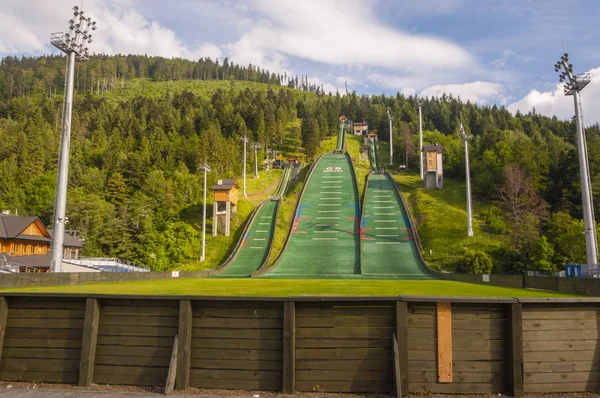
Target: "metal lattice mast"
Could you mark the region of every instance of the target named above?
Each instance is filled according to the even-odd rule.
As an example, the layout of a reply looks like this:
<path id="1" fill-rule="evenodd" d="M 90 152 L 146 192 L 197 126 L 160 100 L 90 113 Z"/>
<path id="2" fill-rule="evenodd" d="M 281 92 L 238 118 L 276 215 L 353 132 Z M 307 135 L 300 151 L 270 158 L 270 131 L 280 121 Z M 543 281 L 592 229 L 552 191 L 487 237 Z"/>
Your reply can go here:
<path id="1" fill-rule="evenodd" d="M 63 250 L 65 225 L 67 221 L 66 212 L 66 204 L 69 162 L 73 93 L 75 61 L 87 61 L 89 56 L 87 44 L 92 43 L 92 35 L 90 31 L 96 30 L 96 22 L 84 16 L 84 11 L 75 6 L 73 10 L 73 19 L 69 20 L 69 33 L 51 33 L 51 44 L 66 54 L 67 58 L 66 81 L 63 106 L 63 116 L 61 134 L 57 184 L 56 194 L 54 203 L 51 272 L 62 272 Z"/>
<path id="2" fill-rule="evenodd" d="M 569 63 L 568 55 L 566 52 L 554 66 L 556 72 L 562 71 L 560 75 L 560 83 L 565 82 L 564 92 L 566 96 L 572 95 L 574 99 L 574 105 L 577 135 L 582 196 L 584 225 L 585 231 L 587 263 L 590 268 L 596 268 L 598 265 L 598 260 L 596 226 L 594 212 L 586 139 L 583 124 L 582 106 L 581 104 L 580 91 L 588 85 L 590 81 L 590 77 L 588 73 L 580 75 L 575 75 L 573 69 L 573 65 Z"/>

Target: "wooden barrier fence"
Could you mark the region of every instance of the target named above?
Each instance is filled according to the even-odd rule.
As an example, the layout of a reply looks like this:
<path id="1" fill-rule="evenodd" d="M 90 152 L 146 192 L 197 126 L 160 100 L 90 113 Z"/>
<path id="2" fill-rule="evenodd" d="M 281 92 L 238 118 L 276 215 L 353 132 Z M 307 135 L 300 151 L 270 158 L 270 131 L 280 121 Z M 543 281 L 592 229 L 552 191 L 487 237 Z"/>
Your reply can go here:
<path id="1" fill-rule="evenodd" d="M 292 392 L 296 391 L 414 393 L 504 394 L 518 395 L 530 392 L 600 392 L 600 299 L 590 298 L 556 299 L 478 299 L 431 297 L 383 297 L 361 298 L 333 297 L 244 298 L 226 297 L 159 297 L 83 295 L 6 294 L 0 300 L 0 381 L 38 381 L 86 385 L 90 383 L 165 386 L 171 365 L 175 371 L 175 389 L 198 387 Z M 178 342 L 175 357 L 171 358 L 176 335 Z"/>

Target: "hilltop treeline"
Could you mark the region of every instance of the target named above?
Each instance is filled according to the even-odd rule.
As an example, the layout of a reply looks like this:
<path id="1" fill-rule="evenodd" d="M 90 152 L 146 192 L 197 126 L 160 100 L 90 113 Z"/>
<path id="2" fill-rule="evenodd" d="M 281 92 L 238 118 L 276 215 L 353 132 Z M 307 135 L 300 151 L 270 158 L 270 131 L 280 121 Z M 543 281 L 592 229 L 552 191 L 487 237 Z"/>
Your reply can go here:
<path id="1" fill-rule="evenodd" d="M 394 117 L 395 164 L 407 163 L 409 170 L 418 170 L 418 107 L 415 97 L 326 94 L 303 78 L 276 75 L 252 66 L 244 67 L 207 60 L 193 61 L 141 56 L 96 57 L 77 65 L 77 87 L 74 106 L 68 207 L 69 229 L 77 229 L 86 240 L 86 255 L 112 255 L 152 265 L 157 269 L 166 269 L 196 258 L 200 248 L 198 234 L 185 214 L 201 205 L 202 191 L 198 163 L 207 162 L 215 169 L 210 180 L 241 175 L 241 136 L 246 134 L 265 148 L 303 151 L 307 160 L 317 155 L 321 139 L 336 133 L 338 116 L 344 112 L 351 120 L 366 120 L 385 142 L 388 137 L 387 109 Z M 422 107 L 426 143 L 441 143 L 444 147 L 445 176 L 464 181 L 464 149 L 457 130 L 461 119 L 471 140 L 471 157 L 474 198 L 483 227 L 503 242 L 501 250 L 477 254 L 502 272 L 517 272 L 534 269 L 552 272 L 567 263 L 585 261 L 575 130 L 574 123 L 532 113 L 511 115 L 505 108 L 480 106 L 444 95 L 438 99 L 425 99 Z M 50 223 L 54 196 L 64 78 L 64 57 L 16 58 L 7 57 L 0 62 L 0 207 L 38 216 Z M 597 125 L 587 129 L 588 147 L 595 192 L 600 193 L 600 133 Z M 154 81 L 153 91 L 162 90 L 159 96 L 138 95 L 119 101 L 112 93 L 123 90 L 139 79 Z M 213 91 L 201 93 L 159 83 L 168 80 L 212 80 Z M 199 91 L 209 83 L 198 82 Z M 264 83 L 246 84 L 238 80 Z M 463 265 L 448 263 L 447 268 Z"/>
<path id="2" fill-rule="evenodd" d="M 310 83 L 307 77 L 272 73 L 255 65 L 240 65 L 232 63 L 226 57 L 222 61 L 205 58 L 194 61 L 179 58 L 171 59 L 141 55 L 114 56 L 102 55 L 93 55 L 88 62 L 78 63 L 75 75 L 75 90 L 81 93 L 100 94 L 113 89 L 126 89 L 128 82 L 134 79 L 149 79 L 153 81 L 206 80 L 227 80 L 250 81 L 275 85 L 283 85 L 287 87 L 312 92 L 322 92 L 322 87 Z M 26 57 L 20 58 L 9 56 L 0 60 L 0 100 L 8 101 L 12 98 L 27 95 L 45 95 L 49 97 L 62 96 L 65 80 L 65 56 Z"/>

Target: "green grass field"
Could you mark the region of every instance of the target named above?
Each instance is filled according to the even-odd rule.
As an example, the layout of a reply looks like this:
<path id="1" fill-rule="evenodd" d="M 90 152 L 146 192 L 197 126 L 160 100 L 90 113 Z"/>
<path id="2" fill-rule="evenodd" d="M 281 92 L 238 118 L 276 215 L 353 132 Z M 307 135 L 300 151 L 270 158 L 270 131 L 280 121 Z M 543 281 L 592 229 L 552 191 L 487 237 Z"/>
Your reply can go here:
<path id="1" fill-rule="evenodd" d="M 496 250 L 502 245 L 498 237 L 482 229 L 478 217 L 478 206 L 474 210 L 473 227 L 474 237 L 467 237 L 466 188 L 465 183 L 458 182 L 447 178 L 444 179 L 444 188 L 440 190 L 423 188 L 423 183 L 418 173 L 397 173 L 393 176 L 398 181 L 410 211 L 417 223 L 417 228 L 422 246 L 424 258 L 432 268 L 452 270 L 455 262 L 461 258 L 466 248 L 488 252 Z"/>
<path id="2" fill-rule="evenodd" d="M 404 295 L 419 296 L 424 295 L 445 296 L 492 297 L 516 298 L 539 297 L 574 297 L 570 295 L 553 292 L 517 289 L 439 280 L 425 281 L 361 280 L 301 280 L 279 279 L 235 279 L 191 278 L 174 280 L 127 283 L 102 283 L 82 285 L 47 287 L 35 287 L 6 290 L 4 292 L 84 293 L 89 294 L 128 294 L 153 295 L 233 296 L 393 296 Z"/>

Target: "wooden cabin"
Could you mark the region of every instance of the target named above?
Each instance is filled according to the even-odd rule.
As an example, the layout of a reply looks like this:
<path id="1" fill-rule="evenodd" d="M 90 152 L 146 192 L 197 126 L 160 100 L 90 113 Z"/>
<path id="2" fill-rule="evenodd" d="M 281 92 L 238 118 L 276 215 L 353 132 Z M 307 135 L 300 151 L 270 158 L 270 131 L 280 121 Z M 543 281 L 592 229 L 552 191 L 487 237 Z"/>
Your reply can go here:
<path id="1" fill-rule="evenodd" d="M 5 253 L 22 256 L 27 255 L 46 255 L 50 250 L 50 245 L 52 240 L 50 234 L 38 217 L 27 217 L 4 214 L 0 214 L 0 253 Z"/>
<path id="2" fill-rule="evenodd" d="M 443 172 L 442 155 L 443 149 L 441 145 L 435 144 L 437 145 L 424 145 L 422 149 L 423 162 L 424 178 L 425 188 L 430 188 L 443 189 Z"/>
<path id="3" fill-rule="evenodd" d="M 213 195 L 213 222 L 212 235 L 216 237 L 218 230 L 219 220 L 221 220 L 223 232 L 225 236 L 229 236 L 230 232 L 231 214 L 236 212 L 238 200 L 238 195 L 239 186 L 236 179 L 226 179 L 224 180 L 219 180 L 217 184 L 212 187 Z"/>
<path id="4" fill-rule="evenodd" d="M 47 272 L 50 268 L 51 254 L 52 231 L 47 229 L 38 217 L 30 216 L 26 217 L 7 214 L 0 214 L 0 254 L 3 254 L 6 260 L 23 266 L 19 268 L 19 272 Z M 65 260 L 78 258 L 80 249 L 83 248 L 83 243 L 75 236 L 65 233 L 63 247 L 63 257 Z"/>
<path id="5" fill-rule="evenodd" d="M 218 183 L 212 187 L 213 195 L 214 202 L 224 202 L 228 201 L 235 206 L 237 206 L 238 200 L 238 194 L 239 186 L 236 179 L 227 179 L 223 180 L 218 180 Z"/>
<path id="6" fill-rule="evenodd" d="M 353 131 L 354 135 L 361 136 L 366 135 L 368 132 L 368 123 L 365 121 L 362 122 L 354 122 L 353 125 Z"/>
<path id="7" fill-rule="evenodd" d="M 296 164 L 298 163 L 298 159 L 297 158 L 293 156 L 289 156 L 287 159 L 287 163 L 290 164 Z"/>

